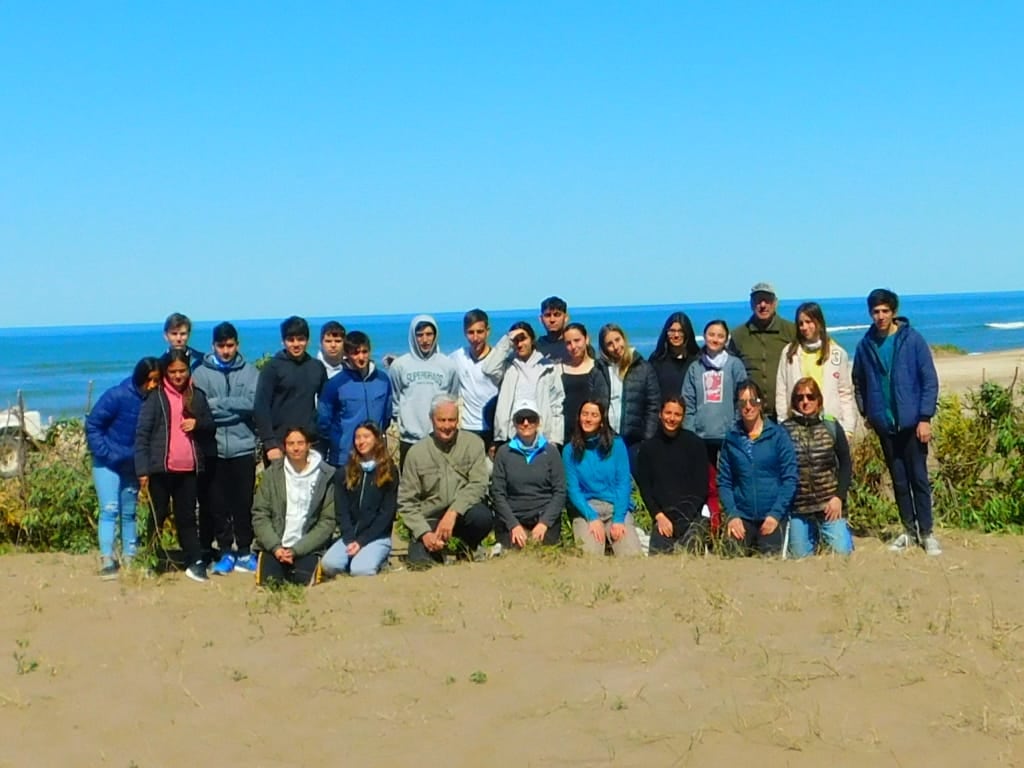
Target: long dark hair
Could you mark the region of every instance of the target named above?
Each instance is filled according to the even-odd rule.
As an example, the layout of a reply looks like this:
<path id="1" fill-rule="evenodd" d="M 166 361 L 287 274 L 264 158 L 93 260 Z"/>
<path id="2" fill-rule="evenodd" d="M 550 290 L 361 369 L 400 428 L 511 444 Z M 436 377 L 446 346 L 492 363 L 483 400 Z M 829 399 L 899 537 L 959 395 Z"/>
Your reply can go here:
<path id="1" fill-rule="evenodd" d="M 149 375 L 154 371 L 160 373 L 161 371 L 160 361 L 154 357 L 148 356 L 140 359 L 134 368 L 132 376 L 132 384 L 141 392 L 148 381 Z"/>
<path id="2" fill-rule="evenodd" d="M 584 407 L 591 404 L 598 408 L 601 418 L 601 423 L 597 432 L 597 451 L 600 458 L 604 459 L 609 455 L 612 449 L 615 436 L 608 422 L 606 405 L 602 401 L 595 399 L 586 399 L 581 405 L 577 413 L 573 434 L 571 440 L 573 460 L 577 462 L 582 461 L 588 438 L 581 429 L 579 415 Z"/>
<path id="3" fill-rule="evenodd" d="M 384 440 L 379 426 L 374 421 L 363 421 L 355 429 L 365 429 L 374 434 L 376 441 L 376 446 L 373 452 L 373 458 L 376 464 L 374 480 L 377 487 L 381 488 L 392 480 L 395 476 L 395 466 Z M 350 490 L 356 487 L 363 475 L 361 459 L 353 444 L 345 469 L 345 487 Z"/>
<path id="4" fill-rule="evenodd" d="M 669 315 L 664 324 L 654 351 L 649 359 L 653 361 L 666 359 L 670 357 L 668 338 L 668 330 L 672 325 L 678 323 L 683 327 L 685 355 L 687 359 L 699 355 L 700 349 L 696 341 L 692 323 L 686 312 L 678 311 Z"/>
<path id="5" fill-rule="evenodd" d="M 794 317 L 797 328 L 797 340 L 791 342 L 786 351 L 786 361 L 790 363 L 800 347 L 801 339 L 799 332 L 799 318 L 801 314 L 807 315 L 818 327 L 821 344 L 817 359 L 817 365 L 822 366 L 829 357 L 830 349 L 830 343 L 823 311 L 820 305 L 816 302 L 805 302 L 798 306 Z"/>
<path id="6" fill-rule="evenodd" d="M 173 363 L 180 362 L 185 365 L 188 376 L 184 389 L 181 391 L 186 418 L 190 418 L 192 414 L 192 407 L 194 390 L 192 381 L 190 359 L 186 349 L 178 348 L 173 348 L 164 353 L 160 359 L 159 368 L 162 380 L 166 381 L 168 368 Z"/>

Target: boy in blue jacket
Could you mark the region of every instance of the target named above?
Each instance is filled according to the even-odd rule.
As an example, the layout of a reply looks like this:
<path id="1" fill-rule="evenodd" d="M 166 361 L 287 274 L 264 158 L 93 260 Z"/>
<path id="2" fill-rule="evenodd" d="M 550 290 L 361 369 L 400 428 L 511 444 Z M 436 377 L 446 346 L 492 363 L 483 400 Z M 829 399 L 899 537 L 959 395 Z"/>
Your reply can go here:
<path id="1" fill-rule="evenodd" d="M 928 444 L 932 436 L 930 421 L 935 414 L 938 395 L 938 379 L 931 352 L 923 337 L 911 327 L 908 318 L 896 316 L 899 296 L 887 289 L 875 289 L 868 295 L 867 302 L 873 324 L 857 347 L 853 368 L 853 378 L 858 409 L 878 436 L 891 477 L 904 531 L 890 546 L 891 551 L 903 551 L 920 544 L 928 555 L 941 555 L 941 549 L 933 531 L 931 487 L 927 467 Z"/>

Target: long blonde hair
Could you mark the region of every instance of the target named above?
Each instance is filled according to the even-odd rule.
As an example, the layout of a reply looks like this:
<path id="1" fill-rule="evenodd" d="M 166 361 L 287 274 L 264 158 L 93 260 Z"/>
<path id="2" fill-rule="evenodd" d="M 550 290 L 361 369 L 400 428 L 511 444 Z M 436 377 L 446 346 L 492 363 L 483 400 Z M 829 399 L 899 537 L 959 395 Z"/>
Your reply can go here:
<path id="1" fill-rule="evenodd" d="M 599 335 L 599 346 L 604 360 L 611 365 L 614 362 L 608 356 L 605 350 L 605 340 L 608 334 L 612 332 L 616 332 L 622 337 L 624 344 L 624 351 L 622 356 L 616 364 L 618 368 L 620 378 L 625 378 L 626 374 L 633 363 L 635 352 L 634 348 L 629 345 L 627 334 L 622 327 L 615 323 L 607 323 L 600 328 Z"/>
<path id="2" fill-rule="evenodd" d="M 376 442 L 373 455 L 376 466 L 374 472 L 375 485 L 380 488 L 392 481 L 396 476 L 396 468 L 388 450 L 379 427 L 374 421 L 365 421 L 357 426 L 356 430 L 365 429 L 374 434 Z M 362 477 L 363 471 L 360 457 L 353 444 L 346 464 L 345 477 L 346 488 L 350 490 L 358 485 Z"/>

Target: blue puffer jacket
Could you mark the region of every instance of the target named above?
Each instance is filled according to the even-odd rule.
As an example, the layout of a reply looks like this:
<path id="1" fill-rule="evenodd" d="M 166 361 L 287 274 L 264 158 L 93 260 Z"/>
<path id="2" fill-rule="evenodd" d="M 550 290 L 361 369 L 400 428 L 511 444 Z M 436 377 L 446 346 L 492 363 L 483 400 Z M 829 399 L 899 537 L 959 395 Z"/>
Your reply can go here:
<path id="1" fill-rule="evenodd" d="M 325 384 L 318 403 L 318 429 L 322 439 L 325 443 L 327 462 L 335 467 L 344 464 L 352 447 L 355 429 L 361 422 L 372 421 L 385 433 L 392 418 L 392 386 L 388 375 L 380 371 L 371 360 L 365 375 L 351 367 L 346 361 L 342 370 Z"/>
<path id="2" fill-rule="evenodd" d="M 894 348 L 890 380 L 897 431 L 914 428 L 922 421 L 930 421 L 936 412 L 938 393 L 938 379 L 931 351 L 922 336 L 911 327 L 908 319 L 900 317 L 895 320 L 899 324 L 893 340 Z M 882 390 L 883 370 L 874 339 L 873 327 L 859 343 L 856 350 L 852 373 L 858 409 L 876 432 L 887 433 L 894 431 L 886 415 L 886 399 Z"/>
<path id="3" fill-rule="evenodd" d="M 749 439 L 741 423 L 737 422 L 726 435 L 719 456 L 717 477 L 719 496 L 723 512 L 730 518 L 737 517 L 752 521 L 762 521 L 768 516 L 780 521 L 788 516 L 797 489 L 798 469 L 794 447 L 787 431 L 769 419 L 765 418 L 762 432 L 755 441 Z"/>
<path id="4" fill-rule="evenodd" d="M 87 443 L 95 464 L 123 474 L 134 476 L 134 444 L 138 417 L 145 396 L 133 384 L 131 378 L 127 378 L 119 384 L 105 391 L 86 418 L 85 425 Z"/>

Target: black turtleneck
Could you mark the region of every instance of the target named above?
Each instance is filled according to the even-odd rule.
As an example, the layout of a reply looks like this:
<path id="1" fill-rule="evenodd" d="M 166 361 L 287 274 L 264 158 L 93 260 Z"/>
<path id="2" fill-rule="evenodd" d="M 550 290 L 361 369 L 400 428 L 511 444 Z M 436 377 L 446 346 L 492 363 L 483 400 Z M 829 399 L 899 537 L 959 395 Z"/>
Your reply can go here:
<path id="1" fill-rule="evenodd" d="M 653 517 L 658 512 L 664 512 L 674 524 L 682 522 L 689 523 L 699 518 L 708 493 L 709 468 L 706 448 L 703 441 L 693 432 L 681 429 L 670 436 L 659 426 L 658 434 L 641 444 L 637 460 L 636 479 L 642 499 Z"/>

